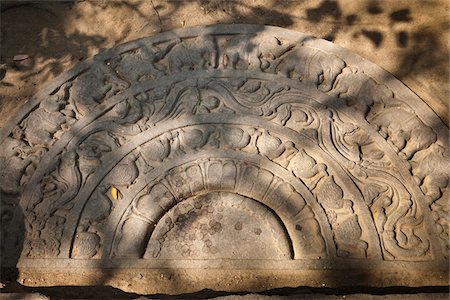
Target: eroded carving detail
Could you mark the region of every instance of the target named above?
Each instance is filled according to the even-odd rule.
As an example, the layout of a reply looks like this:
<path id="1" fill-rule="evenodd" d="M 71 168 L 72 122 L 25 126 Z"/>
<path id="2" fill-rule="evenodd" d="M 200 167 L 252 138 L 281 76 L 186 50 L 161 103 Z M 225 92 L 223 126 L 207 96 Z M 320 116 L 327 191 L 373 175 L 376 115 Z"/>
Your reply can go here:
<path id="1" fill-rule="evenodd" d="M 291 258 L 290 245 L 283 227 L 267 208 L 250 199 L 235 194 L 223 193 L 211 193 L 186 200 L 177 205 L 166 214 L 157 225 L 145 251 L 144 258 L 195 259 L 235 259 L 239 258 L 248 259 L 257 257 L 261 259 L 287 259 Z M 229 244 L 230 239 L 243 241 L 240 243 Z"/>
<path id="2" fill-rule="evenodd" d="M 22 255 L 37 258 L 69 257 L 86 259 L 116 256 L 152 259 L 156 257 L 224 257 L 219 251 L 215 253 L 211 236 L 244 230 L 245 224 L 238 221 L 203 222 L 196 214 L 209 209 L 204 197 L 243 197 L 263 203 L 281 220 L 292 243 L 294 258 L 315 259 L 334 253 L 341 258 L 370 258 L 374 248 L 381 247 L 379 256 L 386 260 L 423 261 L 448 257 L 448 147 L 437 119 L 433 120 L 417 111 L 406 92 L 393 90 L 393 85 L 359 66 L 348 57 L 314 46 L 317 41 L 292 41 L 285 36 L 260 33 L 223 32 L 219 34 L 187 35 L 161 41 L 142 40 L 113 55 L 99 55 L 93 63 L 59 84 L 23 115 L 1 140 L 0 166 L 1 192 L 21 196 L 27 234 Z M 120 208 L 121 201 L 130 201 L 130 207 L 124 211 L 111 252 L 104 252 L 105 243 L 113 238 L 105 233 L 105 226 Z M 316 206 L 306 202 L 305 196 L 281 175 L 264 168 L 264 164 L 274 164 L 317 198 Z M 190 157 L 225 152 L 235 158 L 209 159 L 183 167 L 183 160 Z M 205 231 L 202 236 L 188 237 L 181 234 L 184 220 L 176 221 L 181 215 L 191 220 L 192 228 Z M 256 158 L 260 166 L 236 161 L 241 155 Z M 266 236 L 261 226 L 248 232 L 253 238 Z M 439 237 L 444 254 L 440 253 L 430 237 L 435 233 Z M 170 171 L 146 184 L 147 176 L 153 176 L 160 170 Z M 332 233 L 333 245 L 322 236 L 328 226 Z M 73 239 L 72 245 L 61 247 L 61 242 Z M 319 220 L 317 209 L 325 212 L 324 220 Z M 171 251 L 164 252 L 164 245 L 175 245 Z M 72 249 L 71 253 L 61 253 L 61 249 Z M 73 231 L 76 236 L 61 238 Z M 232 208 L 246 209 L 242 203 Z M 153 225 L 159 228 L 153 237 Z M 182 237 L 178 242 L 174 242 L 179 233 Z M 180 167 L 170 166 L 175 160 Z"/>
<path id="3" fill-rule="evenodd" d="M 92 111 L 99 103 L 125 89 L 129 87 L 129 83 L 119 78 L 110 66 L 110 62 L 97 62 L 90 69 L 76 78 L 71 89 L 70 96 L 70 102 L 73 106 L 77 119 L 81 118 Z"/>
<path id="4" fill-rule="evenodd" d="M 343 198 L 343 190 L 335 183 L 333 176 L 328 176 L 322 180 L 317 189 L 317 197 L 319 202 L 324 208 L 327 214 L 328 219 L 334 230 L 335 239 L 337 246 L 338 256 L 349 257 L 366 257 L 367 243 L 361 239 L 362 231 L 358 222 L 358 218 L 354 213 L 352 200 Z"/>
<path id="5" fill-rule="evenodd" d="M 158 181 L 151 186 L 133 201 L 131 208 L 125 216 L 124 221 L 118 234 L 118 243 L 114 255 L 130 257 L 142 257 L 148 237 L 152 236 L 153 228 L 171 208 L 189 198 L 197 195 L 214 191 L 222 191 L 240 195 L 254 199 L 264 204 L 275 212 L 279 216 L 286 227 L 293 244 L 292 248 L 300 253 L 294 253 L 296 258 L 324 256 L 325 245 L 320 232 L 320 228 L 314 214 L 301 195 L 290 185 L 266 170 L 262 170 L 255 166 L 229 161 L 212 160 L 197 164 L 192 164 L 170 170 L 168 176 Z M 247 181 L 248 176 L 255 178 L 254 182 Z"/>
<path id="6" fill-rule="evenodd" d="M 43 178 L 42 184 L 36 188 L 35 197 L 35 203 L 25 211 L 27 231 L 27 244 L 24 251 L 28 256 L 35 257 L 56 257 L 59 253 L 60 240 L 67 215 L 74 204 L 72 201 L 75 197 L 81 185 L 81 176 L 78 164 L 78 155 L 74 152 L 68 152 L 61 156 L 58 168 Z"/>
<path id="7" fill-rule="evenodd" d="M 425 151 L 420 151 L 415 154 L 411 161 L 413 175 L 425 195 L 425 199 L 431 208 L 436 227 L 443 246 L 444 255 L 448 258 L 449 248 L 449 229 L 450 225 L 449 212 L 449 206 L 448 177 L 449 163 L 448 150 L 439 145 L 433 144 L 430 148 Z"/>

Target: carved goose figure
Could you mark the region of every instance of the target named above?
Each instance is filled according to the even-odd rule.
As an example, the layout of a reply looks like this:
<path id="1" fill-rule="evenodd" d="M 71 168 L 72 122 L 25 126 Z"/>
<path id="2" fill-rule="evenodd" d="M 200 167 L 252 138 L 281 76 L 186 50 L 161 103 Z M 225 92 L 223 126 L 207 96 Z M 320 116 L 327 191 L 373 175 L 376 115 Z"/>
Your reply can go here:
<path id="1" fill-rule="evenodd" d="M 137 158 L 136 155 L 131 155 L 126 158 L 124 162 L 115 167 L 110 174 L 110 185 L 118 187 L 129 187 L 137 177 L 139 173 L 138 169 L 135 162 Z"/>
<path id="2" fill-rule="evenodd" d="M 223 128 L 222 131 L 222 136 L 225 144 L 224 146 L 228 148 L 235 149 L 241 149 L 245 147 L 249 144 L 251 139 L 251 135 L 245 131 L 239 128 Z"/>
<path id="3" fill-rule="evenodd" d="M 216 130 L 216 127 L 211 126 L 203 131 L 199 129 L 182 130 L 178 137 L 180 140 L 180 148 L 185 152 L 190 149 L 195 150 L 204 146 L 207 144 L 211 136 Z"/>
<path id="4" fill-rule="evenodd" d="M 170 154 L 171 148 L 171 136 L 169 137 L 166 135 L 157 140 L 153 140 L 140 147 L 138 147 L 139 151 L 148 165 L 150 161 L 157 162 L 161 162 Z"/>
<path id="5" fill-rule="evenodd" d="M 257 146 L 260 153 L 272 160 L 280 155 L 284 149 L 280 149 L 280 147 L 282 143 L 280 139 L 273 136 L 272 136 L 266 129 L 258 139 L 257 142 Z"/>

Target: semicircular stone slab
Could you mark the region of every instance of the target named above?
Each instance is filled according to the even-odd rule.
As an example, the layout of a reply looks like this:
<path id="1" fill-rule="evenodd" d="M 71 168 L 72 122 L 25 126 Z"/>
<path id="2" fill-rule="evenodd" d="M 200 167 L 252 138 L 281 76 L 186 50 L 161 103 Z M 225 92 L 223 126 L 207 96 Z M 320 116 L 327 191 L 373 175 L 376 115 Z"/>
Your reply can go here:
<path id="1" fill-rule="evenodd" d="M 108 284 L 136 293 L 187 291 L 203 288 L 256 290 L 274 286 L 422 285 L 446 285 L 448 280 L 449 222 L 448 209 L 448 129 L 424 102 L 394 77 L 373 64 L 329 42 L 280 28 L 245 25 L 221 25 L 178 30 L 120 45 L 81 63 L 55 80 L 25 104 L 0 132 L 3 260 L 9 266 L 18 266 L 29 285 Z M 160 270 L 174 275 L 160 277 Z M 230 282 L 231 274 L 241 279 Z"/>

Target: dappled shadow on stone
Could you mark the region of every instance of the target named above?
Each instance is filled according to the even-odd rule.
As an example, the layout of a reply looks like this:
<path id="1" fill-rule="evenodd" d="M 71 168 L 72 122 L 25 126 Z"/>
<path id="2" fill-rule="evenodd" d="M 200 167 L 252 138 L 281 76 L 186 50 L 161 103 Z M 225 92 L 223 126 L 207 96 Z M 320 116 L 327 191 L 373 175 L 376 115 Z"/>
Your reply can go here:
<path id="1" fill-rule="evenodd" d="M 37 259 L 40 255 L 52 259 L 58 254 L 71 261 L 89 260 L 87 265 L 104 271 L 86 284 L 109 284 L 118 271 L 129 268 L 127 258 L 144 265 L 143 255 L 156 253 L 170 236 L 166 233 L 175 227 L 171 222 L 162 225 L 161 239 L 149 241 L 162 216 L 177 207 L 177 202 L 199 194 L 234 193 L 259 201 L 279 216 L 289 235 L 295 259 L 319 262 L 325 257 L 329 259 L 320 277 L 324 282 L 344 286 L 345 279 L 336 269 L 344 267 L 354 270 L 360 284 L 370 284 L 380 279 L 376 263 L 369 264 L 372 268 L 359 270 L 366 260 L 374 258 L 426 260 L 432 257 L 426 243 L 434 243 L 432 249 L 438 249 L 436 240 L 430 242 L 422 226 L 428 226 L 410 199 L 402 198 L 410 190 L 395 175 L 388 174 L 390 166 L 395 165 L 421 197 L 434 203 L 445 193 L 446 185 L 426 178 L 432 170 L 410 163 L 411 172 L 405 167 L 417 152 L 425 151 L 425 161 L 433 143 L 443 143 L 445 126 L 428 113 L 424 122 L 404 106 L 391 106 L 394 100 L 414 106 L 420 100 L 405 89 L 395 89 L 397 81 L 378 70 L 371 75 L 352 68 L 356 63 L 342 51 L 335 55 L 320 49 L 328 44 L 300 35 L 290 42 L 291 33 L 279 34 L 261 27 L 234 28 L 242 37 L 230 37 L 226 27 L 217 27 L 192 35 L 181 33 L 168 42 L 130 44 L 116 53 L 99 56 L 88 71 L 68 76 L 70 84 L 57 86 L 48 93 L 60 107 L 55 111 L 41 103 L 35 112 L 21 112 L 29 122 L 11 124 L 11 132 L 18 124 L 20 129 L 7 137 L 29 143 L 12 147 L 26 151 L 9 155 L 23 159 L 38 148 L 48 148 L 46 165 L 39 166 L 39 157 L 32 162 L 41 175 L 35 175 L 44 195 L 37 196 L 27 189 L 23 200 L 26 216 L 37 215 L 24 221 L 30 228 L 24 253 Z M 385 212 L 392 206 L 405 206 L 409 217 L 399 217 L 399 230 L 409 239 L 392 240 L 392 216 Z M 201 209 L 193 204 L 195 209 L 183 208 L 175 214 L 186 228 Z M 178 277 L 167 284 L 166 289 L 175 291 L 192 288 L 190 277 Z M 58 119 L 56 128 L 31 128 L 48 113 Z M 244 286 L 252 290 L 269 289 L 261 284 L 261 278 L 246 277 Z M 218 220 L 207 223 L 202 237 L 221 233 Z M 170 263 L 157 265 L 169 274 L 182 268 Z M 260 259 L 252 267 L 271 270 L 271 262 Z M 185 240 L 199 240 L 194 225 Z M 192 260 L 190 245 L 179 253 Z M 330 12 L 330 2 L 326 2 L 316 9 Z M 386 175 L 380 176 L 372 165 L 382 166 Z M 384 111 L 403 118 L 396 119 L 382 116 Z M 233 278 L 227 284 L 238 286 L 240 278 Z M 137 294 L 118 293 L 120 297 L 133 297 Z M 399 13 L 395 20 L 405 20 L 404 13 Z M 117 291 L 112 288 L 105 288 L 105 295 Z M 317 10 L 312 10 L 312 20 L 318 16 Z M 44 145 L 34 142 L 43 136 Z M 52 143 L 66 136 L 66 142 Z M 66 237 L 58 236 L 62 226 Z M 126 291 L 127 280 L 119 284 Z M 341 18 L 341 14 L 329 13 L 334 18 Z M 197 274 L 197 282 L 207 279 Z M 383 217 L 370 219 L 372 213 Z M 372 183 L 367 177 L 378 177 Z M 243 228 L 235 223 L 235 231 Z M 51 288 L 52 294 L 60 288 Z"/>
<path id="2" fill-rule="evenodd" d="M 407 187 L 385 166 L 396 165 L 409 182 L 417 184 L 412 175 L 423 181 L 419 186 L 432 204 L 444 195 L 445 184 L 424 180 L 433 170 L 421 169 L 420 162 L 411 163 L 412 174 L 403 164 L 421 151 L 426 159 L 440 160 L 427 154 L 434 143 L 442 143 L 445 135 L 434 117 L 428 117 L 428 122 L 436 122 L 433 129 L 426 126 L 415 114 L 399 104 L 407 97 L 409 105 L 421 103 L 409 90 L 395 87 L 395 79 L 384 76 L 375 66 L 359 64 L 366 72 L 355 71 L 353 58 L 343 53 L 336 55 L 320 50 L 330 44 L 301 35 L 293 39 L 289 32 L 261 27 L 219 26 L 194 30 L 194 37 L 179 36 L 153 44 L 150 40 L 128 44 L 117 53 L 110 51 L 91 64 L 74 70 L 69 83 L 62 82 L 49 91 L 57 109 L 51 108 L 45 100 L 30 107 L 35 111 L 22 110 L 24 122 L 7 124 L 5 146 L 14 150 L 4 160 L 26 161 L 28 153 L 42 154 L 21 170 L 17 164 L 5 166 L 3 182 L 9 182 L 7 191 L 17 193 L 23 187 L 22 206 L 25 210 L 27 233 L 23 255 L 29 259 L 24 268 L 35 268 L 33 260 L 63 258 L 68 260 L 66 267 L 101 269 L 100 273 L 80 280 L 85 284 L 107 284 L 112 280 L 125 289 L 152 290 L 164 287 L 143 287 L 145 273 L 125 287 L 128 274 L 118 275 L 119 271 L 145 269 L 173 269 L 175 278 L 165 282 L 164 289 L 176 291 L 201 286 L 203 278 L 196 279 L 195 286 L 186 287 L 196 275 L 177 275 L 181 269 L 202 269 L 199 260 L 212 251 L 210 236 L 229 232 L 221 227 L 227 222 L 214 213 L 220 201 L 209 206 L 202 202 L 182 201 L 201 194 L 211 198 L 235 194 L 240 200 L 253 199 L 268 207 L 265 213 L 258 213 L 257 207 L 234 205 L 237 209 L 260 215 L 275 214 L 285 228 L 292 253 L 279 262 L 263 253 L 254 262 L 234 261 L 242 253 L 232 253 L 233 243 L 243 243 L 230 233 L 225 256 L 217 257 L 219 273 L 208 269 L 215 281 L 225 274 L 224 265 L 229 259 L 232 267 L 257 268 L 261 271 L 290 269 L 302 273 L 304 262 L 310 260 L 313 266 L 325 269 L 319 277 L 305 281 L 340 286 L 350 279 L 366 286 L 383 280 L 380 276 L 388 265 L 381 258 L 419 260 L 430 258 L 430 240 L 422 226 L 431 226 L 412 205 L 421 205 L 392 194 L 386 203 L 388 189 L 407 195 Z M 262 278 L 234 275 L 229 283 L 250 290 L 263 288 Z M 411 212 L 398 224 L 394 214 L 384 213 L 373 222 L 367 214 L 379 213 L 392 205 Z M 409 239 L 392 239 L 390 233 L 404 224 L 417 228 Z M 263 226 L 257 227 L 250 217 L 242 217 L 253 230 L 251 234 L 262 237 Z M 161 256 L 165 241 L 174 243 L 173 254 Z M 56 127 L 38 127 L 47 116 L 55 119 Z M 275 233 L 275 246 L 282 247 L 281 230 Z M 26 176 L 11 179 L 6 175 L 25 171 Z M 266 248 L 255 240 L 245 251 L 252 254 L 251 246 Z M 234 224 L 230 232 L 242 231 L 243 225 Z M 278 278 L 265 275 L 269 287 Z M 66 279 L 54 277 L 54 284 L 64 284 Z M 349 277 L 342 277 L 343 270 L 353 270 Z M 407 123 L 388 117 L 391 112 Z M 179 227 L 181 231 L 174 236 L 168 233 Z M 162 221 L 173 209 L 180 210 Z M 213 261 L 205 261 L 203 265 L 208 268 Z M 203 213 L 205 222 L 196 222 Z M 377 165 L 386 169 L 378 174 Z M 408 282 L 417 282 L 408 274 Z M 243 273 L 237 269 L 228 274 Z M 66 270 L 74 278 L 79 275 Z M 57 272 L 64 274 L 64 267 Z"/>

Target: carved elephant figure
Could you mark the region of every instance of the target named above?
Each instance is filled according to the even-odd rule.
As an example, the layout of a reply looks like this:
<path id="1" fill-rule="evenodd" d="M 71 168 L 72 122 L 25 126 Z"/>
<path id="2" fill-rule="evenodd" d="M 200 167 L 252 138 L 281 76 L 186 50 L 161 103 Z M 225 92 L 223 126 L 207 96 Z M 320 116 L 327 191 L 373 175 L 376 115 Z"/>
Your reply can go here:
<path id="1" fill-rule="evenodd" d="M 435 201 L 441 197 L 444 189 L 448 187 L 449 173 L 448 175 L 449 165 L 449 161 L 448 152 L 440 145 L 433 144 L 429 149 L 417 153 L 413 158 L 411 162 L 412 168 L 412 173 L 420 185 L 421 188 L 425 195 L 429 198 L 429 202 Z"/>
<path id="2" fill-rule="evenodd" d="M 129 83 L 119 78 L 112 69 L 100 62 L 93 65 L 90 70 L 79 76 L 72 85 L 70 101 L 76 113 L 78 119 L 86 115 L 94 109 L 101 101 L 103 99 L 116 94 L 120 91 L 128 87 Z"/>
<path id="3" fill-rule="evenodd" d="M 66 117 L 59 110 L 65 107 L 65 103 L 60 102 L 50 97 L 50 98 L 43 100 L 38 108 L 34 112 L 30 114 L 28 118 L 23 121 L 22 125 L 25 137 L 30 145 L 37 145 L 46 146 L 50 144 L 53 138 L 54 133 L 61 129 L 61 125 L 66 122 Z"/>
<path id="4" fill-rule="evenodd" d="M 270 64 L 269 61 L 274 60 L 279 57 L 288 50 L 290 46 L 282 45 L 280 41 L 277 38 L 273 37 L 250 35 L 248 37 L 244 38 L 240 36 L 233 37 L 227 41 L 225 49 L 220 59 L 220 63 L 223 67 L 237 69 L 258 68 L 264 71 L 268 68 Z"/>
<path id="5" fill-rule="evenodd" d="M 122 59 L 117 64 L 116 70 L 119 75 L 127 79 L 131 82 L 135 82 L 145 75 L 150 76 L 156 77 L 162 75 L 164 72 L 154 65 L 155 62 L 162 57 L 161 52 L 155 49 L 149 49 L 142 47 L 134 53 L 128 53 L 122 56 Z"/>
<path id="6" fill-rule="evenodd" d="M 213 36 L 207 35 L 205 36 L 200 36 L 180 42 L 173 46 L 166 56 L 170 72 L 173 73 L 179 72 L 185 69 L 204 69 L 208 66 L 214 68 L 217 66 L 217 47 Z"/>
<path id="7" fill-rule="evenodd" d="M 279 73 L 289 78 L 293 78 L 298 79 L 303 82 L 309 83 L 314 85 L 319 89 L 325 92 L 330 91 L 336 78 L 346 66 L 344 61 L 337 57 L 309 47 L 303 46 L 291 50 L 281 57 L 275 69 L 277 74 Z"/>
<path id="8" fill-rule="evenodd" d="M 378 113 L 371 111 L 367 118 L 369 122 L 379 126 L 380 131 L 399 153 L 404 159 L 409 159 L 417 152 L 421 150 L 426 149 L 436 141 L 437 137 L 435 132 L 431 128 L 427 126 L 414 114 L 399 107 L 391 107 L 378 111 Z"/>
<path id="9" fill-rule="evenodd" d="M 143 45 L 138 49 L 131 53 L 124 54 L 119 61 L 115 62 L 115 69 L 118 74 L 131 82 L 135 82 L 140 80 L 144 76 L 157 77 L 165 74 L 165 68 L 161 65 L 155 64 L 164 57 L 173 46 L 177 44 L 178 41 L 174 41 L 167 45 L 164 49 L 154 46 L 149 46 Z"/>
<path id="10" fill-rule="evenodd" d="M 2 152 L 0 156 L 0 192 L 15 194 L 20 192 L 20 183 L 21 179 L 25 172 L 26 167 L 31 163 L 31 159 L 27 157 L 23 160 L 20 156 L 20 148 L 23 148 L 25 146 L 23 141 L 14 139 L 10 137 L 7 137 L 2 144 Z"/>
<path id="11" fill-rule="evenodd" d="M 382 84 L 379 84 L 372 79 L 357 68 L 350 67 L 346 67 L 338 77 L 337 77 L 333 86 L 333 93 L 340 98 L 345 99 L 346 105 L 354 108 L 356 112 L 361 112 L 365 117 L 373 105 L 383 105 L 392 101 L 393 101 L 393 93 L 389 88 Z"/>

